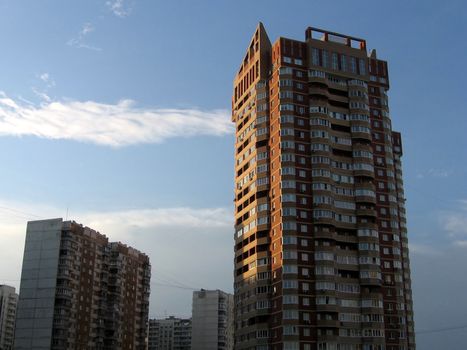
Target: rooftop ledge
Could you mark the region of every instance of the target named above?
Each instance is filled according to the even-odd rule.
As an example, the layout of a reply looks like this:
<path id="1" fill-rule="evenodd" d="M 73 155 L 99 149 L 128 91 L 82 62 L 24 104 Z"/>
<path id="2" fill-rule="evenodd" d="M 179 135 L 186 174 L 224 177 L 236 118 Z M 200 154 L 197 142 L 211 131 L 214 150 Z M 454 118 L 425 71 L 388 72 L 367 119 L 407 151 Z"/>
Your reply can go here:
<path id="1" fill-rule="evenodd" d="M 321 29 L 313 27 L 308 27 L 306 30 L 306 40 L 312 39 L 324 41 L 328 42 L 332 42 L 348 46 L 349 47 L 366 51 L 366 40 L 342 34 Z"/>

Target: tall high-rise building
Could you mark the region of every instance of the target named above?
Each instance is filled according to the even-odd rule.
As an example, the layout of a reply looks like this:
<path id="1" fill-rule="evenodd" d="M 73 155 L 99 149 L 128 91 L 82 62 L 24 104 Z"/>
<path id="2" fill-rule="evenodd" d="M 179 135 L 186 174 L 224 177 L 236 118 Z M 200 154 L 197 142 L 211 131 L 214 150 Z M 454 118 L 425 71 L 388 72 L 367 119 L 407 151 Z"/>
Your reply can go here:
<path id="1" fill-rule="evenodd" d="M 315 28 L 307 28 L 304 42 L 280 37 L 272 45 L 263 26 L 259 23 L 235 78 L 232 105 L 232 119 L 236 127 L 235 162 L 235 349 L 277 350 L 281 349 L 298 350 L 414 350 L 415 346 L 409 257 L 401 164 L 402 150 L 400 133 L 392 131 L 388 100 L 389 80 L 387 62 L 378 58 L 374 50 L 368 53 L 365 40 Z"/>
<path id="2" fill-rule="evenodd" d="M 0 285 L 0 350 L 9 350 L 13 349 L 14 335 L 15 320 L 18 297 L 18 293 L 17 295 L 14 287 L 6 285 Z"/>
<path id="3" fill-rule="evenodd" d="M 192 313 L 192 350 L 232 350 L 234 341 L 233 336 L 234 332 L 233 325 L 233 295 L 219 290 L 202 290 L 193 292 Z"/>
<path id="4" fill-rule="evenodd" d="M 129 349 L 142 350 L 147 348 L 147 331 L 151 268 L 148 256 L 121 243 L 109 243 L 107 237 L 89 228 L 73 222 L 59 219 L 28 222 L 23 261 L 15 334 L 15 349 Z"/>
<path id="5" fill-rule="evenodd" d="M 162 319 L 149 319 L 149 345 L 148 350 L 191 350 L 191 319 L 183 319 L 172 316 Z"/>

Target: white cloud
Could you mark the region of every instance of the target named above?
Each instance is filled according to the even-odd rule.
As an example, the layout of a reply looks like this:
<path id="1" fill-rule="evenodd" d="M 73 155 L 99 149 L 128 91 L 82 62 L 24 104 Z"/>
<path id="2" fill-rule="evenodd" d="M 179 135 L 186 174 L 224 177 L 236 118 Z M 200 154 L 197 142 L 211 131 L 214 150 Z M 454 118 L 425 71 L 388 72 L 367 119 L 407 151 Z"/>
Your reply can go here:
<path id="1" fill-rule="evenodd" d="M 46 92 L 40 91 L 37 88 L 33 87 L 31 88 L 35 95 L 36 95 L 42 100 L 46 102 L 51 102 L 51 98 L 48 96 Z"/>
<path id="2" fill-rule="evenodd" d="M 132 100 L 122 100 L 115 104 L 108 104 L 91 101 L 51 101 L 47 95 L 43 96 L 45 102 L 39 106 L 32 105 L 14 100 L 0 91 L 0 135 L 10 135 L 17 136 L 30 135 L 50 139 L 67 139 L 108 146 L 117 147 L 143 143 L 159 143 L 173 137 L 189 137 L 201 135 L 207 135 L 222 136 L 233 132 L 233 127 L 230 121 L 228 112 L 224 110 L 175 109 L 137 108 Z"/>
<path id="3" fill-rule="evenodd" d="M 42 81 L 47 82 L 48 82 L 50 78 L 48 73 L 43 73 L 39 75 L 39 77 Z"/>
<path id="4" fill-rule="evenodd" d="M 442 178 L 446 178 L 450 177 L 453 173 L 453 171 L 451 170 L 439 168 L 431 168 L 423 172 L 419 172 L 416 176 L 418 179 L 422 179 L 426 177 L 442 179 Z"/>
<path id="5" fill-rule="evenodd" d="M 463 302 L 467 285 L 467 279 L 465 273 L 465 267 L 467 263 L 467 255 L 464 248 L 456 246 L 447 246 L 437 245 L 436 249 L 439 254 L 415 254 L 411 254 L 411 274 L 413 293 L 415 323 L 416 331 L 446 328 L 465 324 L 465 316 L 467 312 L 467 303 Z M 443 336 L 439 333 L 416 334 L 417 348 L 429 350 L 442 349 L 456 350 L 467 349 L 467 339 L 464 331 L 451 331 Z"/>
<path id="6" fill-rule="evenodd" d="M 467 247 L 467 240 L 456 240 L 458 241 L 454 241 L 454 245 L 460 247 Z"/>
<path id="7" fill-rule="evenodd" d="M 106 4 L 112 13 L 118 17 L 122 18 L 126 17 L 131 13 L 132 9 L 132 7 L 124 0 L 110 0 L 106 2 Z"/>
<path id="8" fill-rule="evenodd" d="M 441 254 L 439 250 L 433 247 L 428 245 L 420 244 L 409 243 L 409 248 L 410 254 L 421 255 L 436 255 Z"/>
<path id="9" fill-rule="evenodd" d="M 53 87 L 56 85 L 54 80 L 50 75 L 50 74 L 46 72 L 38 75 L 38 78 L 44 83 L 47 88 Z"/>
<path id="10" fill-rule="evenodd" d="M 173 230 L 185 230 L 188 228 L 191 230 L 233 228 L 233 212 L 224 208 L 210 208 L 196 209 L 185 207 L 177 208 L 139 209 L 112 212 L 98 213 L 84 213 L 75 215 L 78 219 L 90 227 L 115 234 L 124 235 L 130 231 L 151 229 L 164 230 L 168 229 Z"/>
<path id="11" fill-rule="evenodd" d="M 87 36 L 91 33 L 95 31 L 95 30 L 94 26 L 90 23 L 84 23 L 76 38 L 73 38 L 67 41 L 67 45 L 73 47 L 78 48 L 82 48 L 91 50 L 96 51 L 102 51 L 102 48 L 88 44 L 86 41 Z"/>
<path id="12" fill-rule="evenodd" d="M 441 225 L 443 230 L 448 233 L 449 236 L 455 240 L 454 243 L 460 246 L 464 246 L 466 245 L 461 243 L 467 238 L 467 200 L 460 200 L 458 209 L 450 211 L 445 211 L 441 213 Z"/>

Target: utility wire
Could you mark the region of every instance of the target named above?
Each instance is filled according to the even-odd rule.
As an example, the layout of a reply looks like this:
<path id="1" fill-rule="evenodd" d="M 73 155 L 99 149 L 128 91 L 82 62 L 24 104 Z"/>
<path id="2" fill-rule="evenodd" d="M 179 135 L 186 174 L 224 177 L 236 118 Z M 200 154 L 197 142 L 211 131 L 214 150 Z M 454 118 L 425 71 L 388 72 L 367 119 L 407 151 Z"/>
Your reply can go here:
<path id="1" fill-rule="evenodd" d="M 15 212 L 23 215 L 27 217 L 32 217 L 38 218 L 42 217 L 40 216 L 26 212 L 16 209 L 8 207 L 2 206 L 0 206 L 0 210 L 6 210 L 11 212 Z"/>
<path id="2" fill-rule="evenodd" d="M 196 288 L 184 287 L 175 285 L 167 284 L 156 282 L 152 282 L 151 284 L 158 286 L 174 288 L 176 288 L 180 289 L 194 291 L 199 289 Z"/>

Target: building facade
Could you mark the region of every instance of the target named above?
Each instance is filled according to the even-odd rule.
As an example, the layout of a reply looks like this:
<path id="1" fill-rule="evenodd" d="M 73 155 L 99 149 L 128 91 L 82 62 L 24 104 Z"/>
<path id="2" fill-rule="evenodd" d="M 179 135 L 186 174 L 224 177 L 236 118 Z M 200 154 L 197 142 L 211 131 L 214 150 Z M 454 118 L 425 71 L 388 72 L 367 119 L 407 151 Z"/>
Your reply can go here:
<path id="1" fill-rule="evenodd" d="M 232 350 L 234 342 L 233 335 L 233 295 L 219 290 L 203 290 L 193 292 L 192 315 L 192 350 Z"/>
<path id="2" fill-rule="evenodd" d="M 110 243 L 107 237 L 89 228 L 73 222 L 59 219 L 28 222 L 22 270 L 16 325 L 15 342 L 15 349 L 147 349 L 147 330 L 151 269 L 149 259 L 146 255 L 121 243 Z"/>
<path id="3" fill-rule="evenodd" d="M 14 332 L 16 312 L 18 298 L 18 294 L 15 292 L 15 288 L 10 286 L 4 285 L 0 285 L 0 350 L 9 350 L 13 349 L 14 337 Z"/>
<path id="4" fill-rule="evenodd" d="M 191 319 L 182 319 L 171 316 L 165 319 L 149 319 L 149 350 L 191 350 Z"/>
<path id="5" fill-rule="evenodd" d="M 414 350 L 415 346 L 410 269 L 401 163 L 402 149 L 400 133 L 392 131 L 388 102 L 389 79 L 387 62 L 378 58 L 375 50 L 368 53 L 365 40 L 314 28 L 307 28 L 304 41 L 279 38 L 272 45 L 261 23 L 254 34 L 235 79 L 232 106 L 232 119 L 236 127 L 235 162 L 235 349 L 280 350 Z"/>

